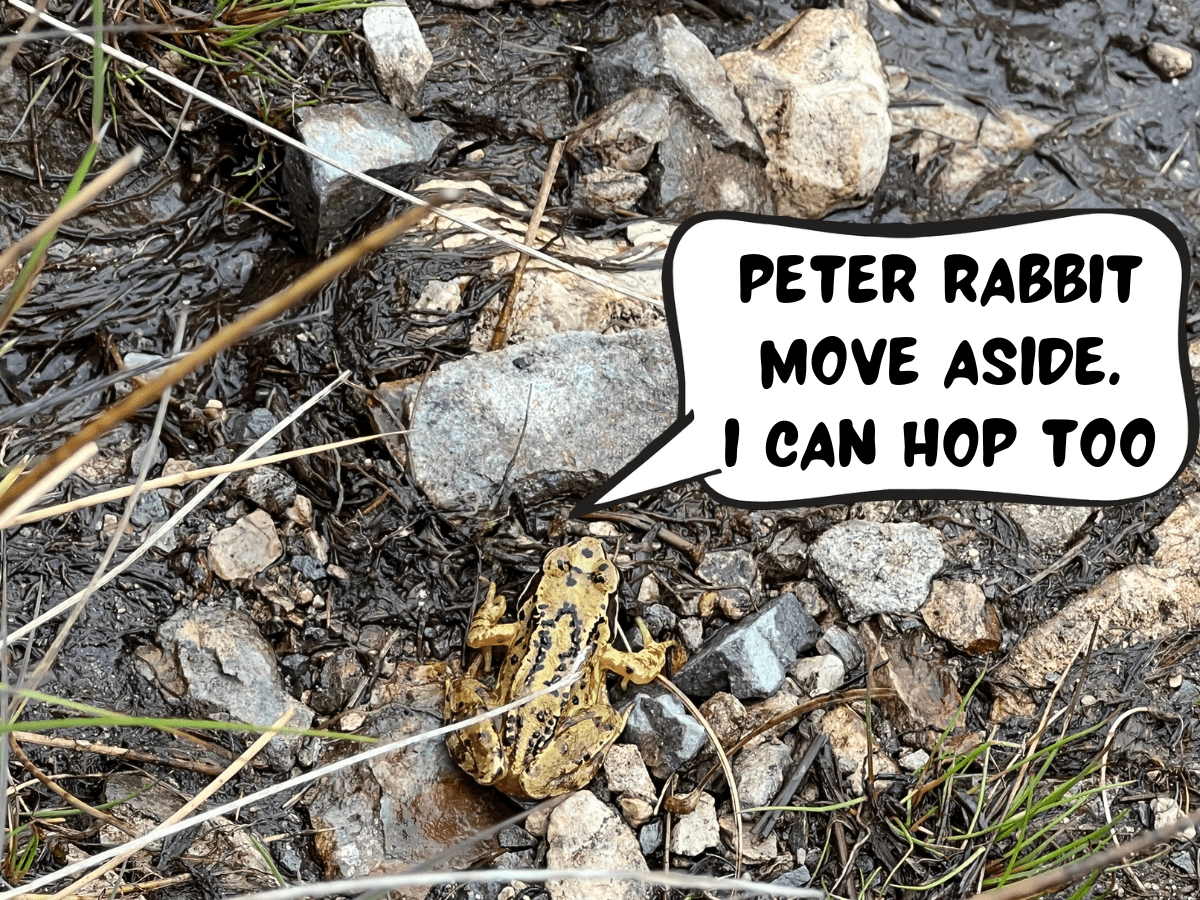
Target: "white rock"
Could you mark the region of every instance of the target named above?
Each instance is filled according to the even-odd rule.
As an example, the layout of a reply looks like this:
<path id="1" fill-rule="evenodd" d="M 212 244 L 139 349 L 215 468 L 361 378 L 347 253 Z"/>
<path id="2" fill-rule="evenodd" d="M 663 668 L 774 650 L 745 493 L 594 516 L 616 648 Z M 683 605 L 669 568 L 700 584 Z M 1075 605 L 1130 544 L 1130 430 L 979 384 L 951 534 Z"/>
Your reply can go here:
<path id="1" fill-rule="evenodd" d="M 617 744 L 612 746 L 606 755 L 603 764 L 609 788 L 615 794 L 625 794 L 652 802 L 656 796 L 655 788 L 645 764 L 637 747 L 632 744 Z"/>
<path id="2" fill-rule="evenodd" d="M 734 779 L 738 790 L 740 803 L 744 807 L 758 807 L 770 804 L 782 786 L 787 769 L 791 762 L 791 754 L 787 747 L 778 741 L 768 741 L 741 753 L 734 761 Z"/>
<path id="3" fill-rule="evenodd" d="M 1147 58 L 1153 68 L 1166 78 L 1171 79 L 1182 77 L 1190 72 L 1193 66 L 1193 60 L 1190 50 L 1162 42 L 1152 42 L 1147 50 Z"/>
<path id="4" fill-rule="evenodd" d="M 1072 507 L 1038 504 L 1003 504 L 1002 509 L 1019 524 L 1030 544 L 1038 551 L 1049 556 L 1055 556 L 1063 551 L 1079 529 L 1094 511 L 1092 507 Z"/>
<path id="5" fill-rule="evenodd" d="M 845 665 L 839 656 L 834 653 L 799 659 L 789 670 L 789 674 L 796 682 L 798 687 L 809 697 L 814 697 L 832 692 L 841 686 L 845 679 Z"/>
<path id="6" fill-rule="evenodd" d="M 427 74 L 432 66 L 432 55 L 425 42 L 411 10 L 400 0 L 394 0 L 390 5 L 374 4 L 364 10 L 362 22 L 371 64 L 381 88 L 393 104 L 411 115 L 421 113 L 421 95 Z"/>
<path id="7" fill-rule="evenodd" d="M 1151 800 L 1151 809 L 1154 815 L 1154 829 L 1160 829 L 1172 823 L 1185 815 L 1178 803 L 1173 797 L 1161 796 Z M 1196 835 L 1196 829 L 1190 826 L 1178 833 L 1177 837 L 1187 840 L 1193 839 Z"/>
<path id="8" fill-rule="evenodd" d="M 239 519 L 232 525 L 218 532 L 213 538 L 208 548 L 209 562 L 213 572 L 226 581 L 234 581 L 248 579 L 265 569 L 282 554 L 283 548 L 270 515 L 264 510 L 259 509 Z"/>
<path id="9" fill-rule="evenodd" d="M 551 869 L 575 868 L 649 871 L 633 831 L 611 810 L 588 791 L 579 791 L 566 799 L 550 813 L 547 835 L 548 845 L 546 864 Z M 648 900 L 652 891 L 649 885 L 639 882 L 612 880 L 580 881 L 548 881 L 547 890 L 554 900 Z"/>
<path id="10" fill-rule="evenodd" d="M 768 153 L 768 172 L 779 214 L 817 219 L 835 210 L 865 203 L 877 187 L 887 163 L 891 126 L 888 116 L 888 91 L 877 49 L 869 31 L 853 13 L 842 9 L 807 9 L 795 18 L 787 33 L 767 39 L 774 42 L 765 50 L 753 49 L 727 54 L 719 59 L 743 99 Z"/>
<path id="11" fill-rule="evenodd" d="M 691 857 L 699 855 L 709 848 L 717 846 L 720 842 L 720 833 L 717 819 L 715 802 L 712 796 L 702 792 L 695 810 L 679 818 L 672 830 L 670 850 L 674 854 Z"/>
<path id="12" fill-rule="evenodd" d="M 927 764 L 930 758 L 930 754 L 923 749 L 917 749 L 899 758 L 899 766 L 906 771 L 913 772 L 918 770 L 922 767 Z"/>

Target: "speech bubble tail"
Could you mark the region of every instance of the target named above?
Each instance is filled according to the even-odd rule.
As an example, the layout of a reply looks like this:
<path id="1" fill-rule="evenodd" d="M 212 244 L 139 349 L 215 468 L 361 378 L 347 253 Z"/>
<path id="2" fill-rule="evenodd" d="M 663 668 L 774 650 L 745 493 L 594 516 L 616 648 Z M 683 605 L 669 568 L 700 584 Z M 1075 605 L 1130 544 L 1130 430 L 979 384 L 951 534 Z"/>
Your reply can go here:
<path id="1" fill-rule="evenodd" d="M 703 464 L 697 464 L 694 441 L 677 440 L 694 420 L 695 416 L 693 411 L 680 418 L 651 443 L 632 461 L 612 477 L 599 489 L 578 503 L 571 512 L 571 518 L 580 518 L 588 513 L 662 489 L 713 475 L 721 471 L 720 467 L 710 468 Z M 679 472 L 693 472 L 685 477 L 679 477 Z"/>

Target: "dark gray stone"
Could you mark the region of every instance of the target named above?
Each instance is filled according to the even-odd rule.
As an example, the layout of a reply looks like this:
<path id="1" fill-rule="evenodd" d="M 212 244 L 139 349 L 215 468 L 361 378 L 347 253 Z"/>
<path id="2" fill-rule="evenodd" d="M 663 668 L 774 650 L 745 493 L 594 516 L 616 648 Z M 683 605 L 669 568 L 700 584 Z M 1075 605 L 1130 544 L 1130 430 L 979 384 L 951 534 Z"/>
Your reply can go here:
<path id="1" fill-rule="evenodd" d="M 766 550 L 760 554 L 757 561 L 760 572 L 768 579 L 786 580 L 803 577 L 807 567 L 808 547 L 795 528 L 786 528 L 775 534 Z"/>
<path id="2" fill-rule="evenodd" d="M 539 842 L 537 837 L 518 825 L 510 825 L 501 830 L 498 835 L 497 840 L 501 847 L 509 850 L 518 849 L 536 848 Z"/>
<path id="3" fill-rule="evenodd" d="M 834 626 L 827 629 L 818 641 L 816 647 L 819 652 L 825 654 L 831 653 L 839 657 L 844 664 L 847 672 L 851 672 L 863 662 L 864 654 L 857 638 L 844 629 Z"/>
<path id="4" fill-rule="evenodd" d="M 720 691 L 727 691 L 740 699 L 768 697 L 783 684 L 787 669 L 801 653 L 814 647 L 821 630 L 800 604 L 794 594 L 781 595 L 741 621 L 725 627 L 711 637 L 674 677 L 675 684 L 690 696 L 706 698 Z"/>
<path id="5" fill-rule="evenodd" d="M 151 490 L 140 493 L 131 515 L 130 522 L 136 528 L 141 528 L 153 522 L 165 520 L 169 515 L 164 501 L 159 491 Z"/>
<path id="6" fill-rule="evenodd" d="M 622 739 L 637 746 L 647 766 L 655 777 L 665 778 L 692 760 L 708 740 L 706 732 L 678 699 L 659 686 L 636 690 Z"/>
<path id="7" fill-rule="evenodd" d="M 425 169 L 435 155 L 441 142 L 453 132 L 450 127 L 438 121 L 412 122 L 403 112 L 382 101 L 359 104 L 329 104 L 296 110 L 298 136 L 308 147 L 389 184 L 400 186 Z M 285 187 L 293 217 L 308 251 L 313 253 L 342 237 L 347 229 L 386 199 L 382 191 L 364 184 L 338 168 L 316 160 L 297 150 L 288 148 L 284 171 Z"/>
<path id="8" fill-rule="evenodd" d="M 696 576 L 718 589 L 720 608 L 728 618 L 739 619 L 751 610 L 758 600 L 760 593 L 755 562 L 748 550 L 710 550 L 696 569 Z"/>
<path id="9" fill-rule="evenodd" d="M 639 833 L 639 845 L 643 855 L 648 856 L 655 852 L 662 846 L 663 836 L 663 824 L 661 819 L 656 819 L 643 826 Z"/>
<path id="10" fill-rule="evenodd" d="M 503 485 L 529 502 L 558 493 L 591 491 L 632 459 L 674 421 L 677 409 L 676 369 L 666 329 L 639 329 L 612 335 L 578 332 L 561 333 L 501 351 L 445 364 L 419 385 L 385 386 L 378 392 L 411 430 L 407 438 L 411 470 L 421 490 L 442 509 L 486 509 Z"/>
<path id="11" fill-rule="evenodd" d="M 607 105 L 637 87 L 649 87 L 672 93 L 688 100 L 712 123 L 712 140 L 720 147 L 739 147 L 757 156 L 763 155 L 763 145 L 757 133 L 747 120 L 743 104 L 724 70 L 701 40 L 683 26 L 674 13 L 654 18 L 645 30 L 593 55 L 591 73 L 596 102 Z"/>
<path id="12" fill-rule="evenodd" d="M 276 417 L 268 409 L 259 407 L 247 412 L 235 412 L 231 414 L 225 426 L 225 434 L 231 449 L 240 450 L 250 445 L 277 425 Z M 278 450 L 278 440 L 274 438 L 261 447 L 258 455 L 270 455 Z"/>
<path id="13" fill-rule="evenodd" d="M 297 485 L 293 478 L 282 470 L 272 466 L 261 466 L 235 476 L 233 487 L 238 495 L 265 509 L 274 515 L 283 515 L 296 501 Z"/>
<path id="14" fill-rule="evenodd" d="M 706 211 L 721 210 L 774 214 L 775 208 L 765 168 L 750 162 L 737 154 L 717 149 L 681 103 L 672 107 L 667 133 L 658 145 L 657 165 L 652 168 L 657 177 L 654 201 L 659 215 L 676 221 Z"/>
<path id="15" fill-rule="evenodd" d="M 274 652 L 252 621 L 230 608 L 204 607 L 177 612 L 158 629 L 160 652 L 146 647 L 137 654 L 144 674 L 158 681 L 169 698 L 181 701 L 192 715 L 264 726 L 272 724 L 289 708 L 295 712 L 286 727 L 308 728 L 314 713 L 284 691 L 278 674 Z M 286 770 L 292 766 L 301 737 L 279 735 L 267 744 L 263 754 L 273 769 Z"/>
<path id="16" fill-rule="evenodd" d="M 311 581 L 315 581 L 327 577 L 327 572 L 323 565 L 316 558 L 306 555 L 299 555 L 293 557 L 290 562 L 290 567 Z"/>
<path id="17" fill-rule="evenodd" d="M 642 615 L 652 636 L 658 638 L 674 629 L 678 620 L 676 614 L 662 603 L 655 603 L 646 608 Z"/>
<path id="18" fill-rule="evenodd" d="M 805 887 L 810 884 L 812 877 L 806 866 L 802 865 L 795 869 L 781 875 L 773 880 L 771 884 L 789 887 Z"/>

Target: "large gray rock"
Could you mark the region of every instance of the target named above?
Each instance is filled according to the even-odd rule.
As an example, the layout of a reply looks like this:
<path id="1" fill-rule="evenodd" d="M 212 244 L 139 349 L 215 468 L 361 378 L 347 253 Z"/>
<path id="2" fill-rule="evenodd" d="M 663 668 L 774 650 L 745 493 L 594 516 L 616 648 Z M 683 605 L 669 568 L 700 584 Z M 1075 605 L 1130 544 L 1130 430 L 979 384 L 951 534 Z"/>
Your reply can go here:
<path id="1" fill-rule="evenodd" d="M 137 666 L 143 675 L 157 682 L 170 701 L 180 702 L 193 715 L 263 726 L 272 725 L 288 708 L 294 712 L 286 727 L 304 729 L 312 723 L 313 713 L 284 690 L 279 677 L 274 652 L 252 621 L 230 608 L 204 607 L 191 610 L 182 610 L 168 619 L 158 630 L 159 647 L 145 646 L 136 651 Z M 292 765 L 301 737 L 280 735 L 267 744 L 263 754 L 272 767 L 284 771 Z"/>
<path id="2" fill-rule="evenodd" d="M 358 104 L 329 104 L 295 110 L 298 137 L 308 146 L 329 157 L 392 185 L 401 185 L 426 168 L 441 144 L 454 130 L 439 121 L 412 122 L 403 112 L 381 101 Z M 335 167 L 316 160 L 293 147 L 288 149 L 284 169 L 285 187 L 292 213 L 307 249 L 312 253 L 339 239 L 347 229 L 383 201 L 385 195 Z"/>
<path id="3" fill-rule="evenodd" d="M 862 204 L 874 193 L 886 166 L 891 130 L 888 114 L 888 91 L 878 52 L 870 33 L 854 14 L 844 9 L 810 9 L 800 13 L 791 29 L 766 50 L 751 49 L 728 54 L 719 59 L 743 100 L 768 152 L 767 173 L 775 193 L 776 210 L 782 215 L 819 218 L 835 210 Z"/>
<path id="4" fill-rule="evenodd" d="M 407 437 L 411 471 L 423 492 L 440 508 L 477 509 L 489 506 L 504 483 L 530 501 L 553 493 L 589 491 L 629 462 L 676 418 L 677 404 L 675 363 L 666 329 L 640 329 L 613 335 L 570 332 L 442 366 L 423 382 L 379 392 L 411 430 Z"/>
<path id="5" fill-rule="evenodd" d="M 592 80 L 597 102 L 606 105 L 637 87 L 651 87 L 684 97 L 712 122 L 712 140 L 719 147 L 740 147 L 761 158 L 763 147 L 758 135 L 746 119 L 745 109 L 725 72 L 702 41 L 683 26 L 674 13 L 654 18 L 645 30 L 594 54 L 591 69 Z"/>
<path id="6" fill-rule="evenodd" d="M 393 105 L 412 115 L 421 113 L 421 96 L 426 77 L 432 66 L 432 55 L 425 42 L 412 11 L 406 6 L 393 0 L 387 4 L 377 4 L 370 6 L 363 11 L 362 25 L 371 64 L 381 88 Z"/>
<path id="7" fill-rule="evenodd" d="M 937 531 L 914 523 L 886 524 L 862 521 L 851 521 L 838 524 L 826 531 L 812 546 L 811 560 L 835 591 L 844 613 L 851 623 L 881 612 L 903 613 L 916 611 L 929 596 L 932 578 L 944 564 L 944 552 Z"/>
<path id="8" fill-rule="evenodd" d="M 727 691 L 740 699 L 767 697 L 783 684 L 788 668 L 799 654 L 814 647 L 821 631 L 793 594 L 783 594 L 766 604 L 758 611 L 716 633 L 676 674 L 673 680 L 678 687 L 690 696 L 707 698 L 720 691 Z"/>

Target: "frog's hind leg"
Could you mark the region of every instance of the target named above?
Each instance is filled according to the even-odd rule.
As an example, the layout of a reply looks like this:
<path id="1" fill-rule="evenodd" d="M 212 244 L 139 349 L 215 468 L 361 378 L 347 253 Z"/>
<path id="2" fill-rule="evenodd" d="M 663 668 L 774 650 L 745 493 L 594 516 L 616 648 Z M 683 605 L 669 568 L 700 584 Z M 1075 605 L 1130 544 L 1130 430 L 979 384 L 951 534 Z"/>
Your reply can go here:
<path id="1" fill-rule="evenodd" d="M 505 755 L 495 717 L 459 729 L 449 734 L 446 740 L 447 749 L 460 767 L 480 784 L 490 785 L 502 777 L 506 769 Z M 469 675 L 453 680 L 447 679 L 444 707 L 444 717 L 447 722 L 456 722 L 473 717 L 494 708 L 498 705 L 492 691 L 481 681 Z"/>
<path id="2" fill-rule="evenodd" d="M 535 758 L 529 761 L 520 777 L 521 788 L 529 798 L 538 799 L 555 796 L 584 787 L 594 778 L 608 749 L 619 738 L 625 723 L 625 716 L 609 706 L 605 705 L 590 712 L 560 722 L 554 736 Z"/>

